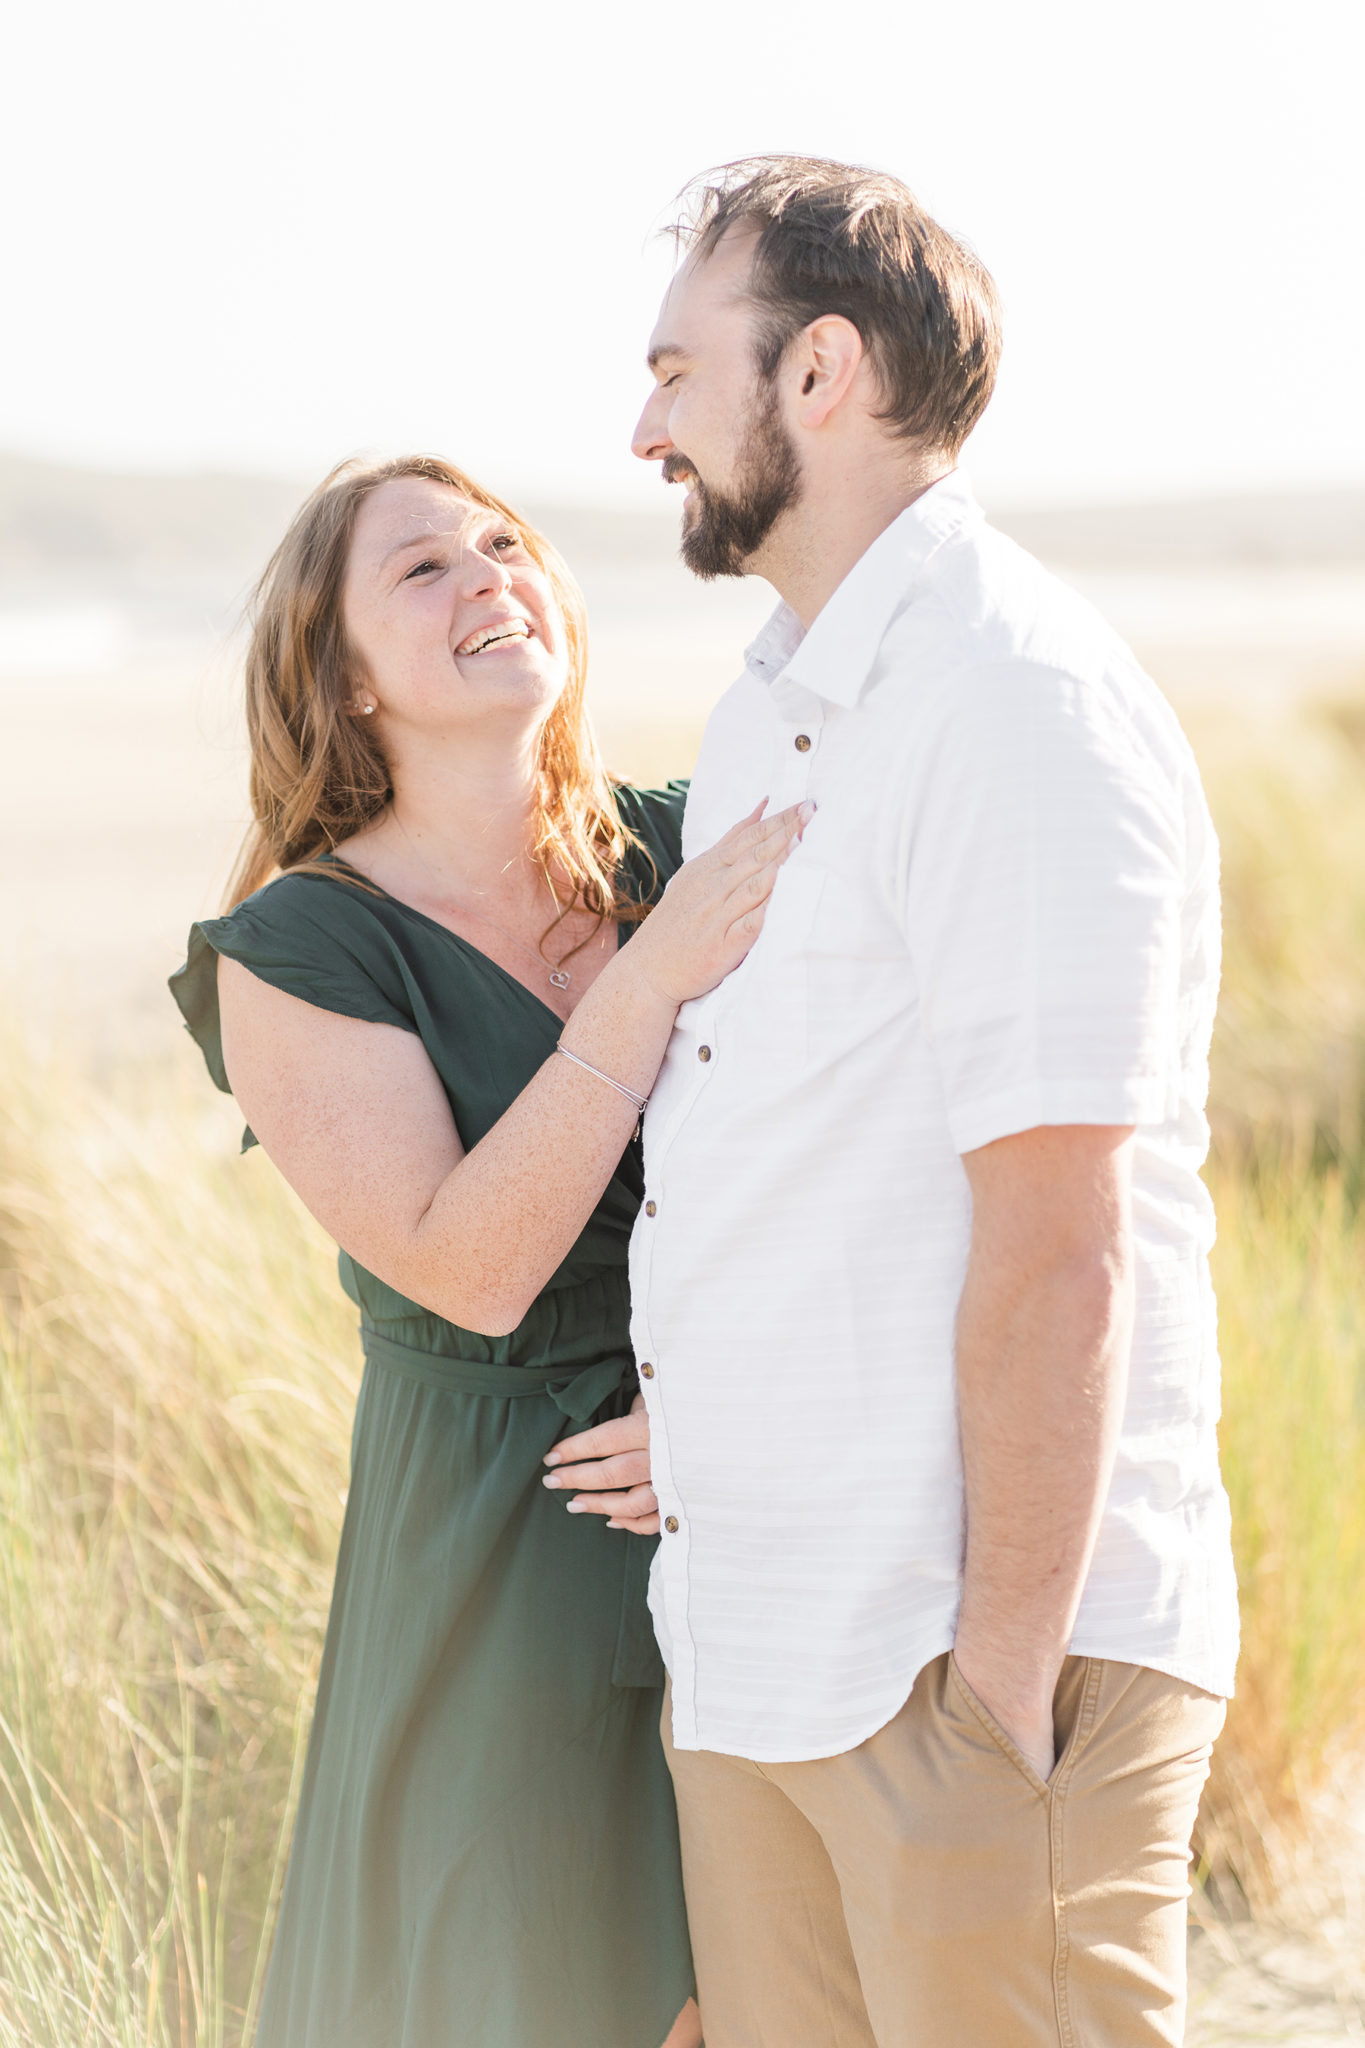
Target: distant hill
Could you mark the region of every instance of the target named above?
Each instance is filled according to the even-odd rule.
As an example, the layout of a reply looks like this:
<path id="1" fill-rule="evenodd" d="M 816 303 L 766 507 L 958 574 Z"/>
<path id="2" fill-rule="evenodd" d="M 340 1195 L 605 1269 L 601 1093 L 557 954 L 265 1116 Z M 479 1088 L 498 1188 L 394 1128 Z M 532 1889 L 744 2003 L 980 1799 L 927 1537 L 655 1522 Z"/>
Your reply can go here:
<path id="1" fill-rule="evenodd" d="M 85 591 L 150 592 L 179 584 L 244 585 L 258 573 L 303 493 L 293 480 L 256 476 L 123 474 L 75 468 L 0 454 L 0 589 L 10 596 L 27 584 L 50 591 L 78 567 Z"/>
<path id="2" fill-rule="evenodd" d="M 1078 568 L 1144 568 L 1194 571 L 1233 566 L 1365 568 L 1365 489 L 1307 493 L 1255 494 L 1127 506 L 1071 507 L 996 511 L 995 522 L 1041 559 Z"/>
<path id="3" fill-rule="evenodd" d="M 29 590 L 56 597 L 78 570 L 83 594 L 120 592 L 131 596 L 193 590 L 227 601 L 244 592 L 264 564 L 307 486 L 293 479 L 267 476 L 122 474 L 71 467 L 10 455 L 0 457 L 0 595 L 12 602 Z M 1262 494 L 1155 505 L 1000 510 L 996 522 L 1042 559 L 1081 568 L 1118 567 L 1203 571 L 1219 566 L 1365 566 L 1365 490 L 1294 494 Z M 677 513 L 662 502 L 657 513 L 552 504 L 526 506 L 586 579 L 666 568 L 676 557 Z"/>
<path id="4" fill-rule="evenodd" d="M 1124 506 L 1023 508 L 986 506 L 994 523 L 1043 560 L 1079 568 L 1144 568 L 1191 571 L 1240 566 L 1365 568 L 1365 490 L 1306 493 L 1261 494 Z M 578 549 L 586 558 L 654 556 L 662 542 L 671 552 L 676 546 L 676 512 L 649 514 L 548 505 L 527 508 L 553 535 L 563 534 L 566 553 Z"/>

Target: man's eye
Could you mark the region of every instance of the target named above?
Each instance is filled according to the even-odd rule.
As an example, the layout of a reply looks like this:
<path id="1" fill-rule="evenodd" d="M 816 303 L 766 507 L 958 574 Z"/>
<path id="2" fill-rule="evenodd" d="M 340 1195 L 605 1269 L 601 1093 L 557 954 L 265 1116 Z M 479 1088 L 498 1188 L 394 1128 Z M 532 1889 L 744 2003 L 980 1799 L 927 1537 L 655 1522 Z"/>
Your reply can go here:
<path id="1" fill-rule="evenodd" d="M 679 379 L 681 373 L 674 373 L 663 381 L 661 388 L 668 391 Z"/>

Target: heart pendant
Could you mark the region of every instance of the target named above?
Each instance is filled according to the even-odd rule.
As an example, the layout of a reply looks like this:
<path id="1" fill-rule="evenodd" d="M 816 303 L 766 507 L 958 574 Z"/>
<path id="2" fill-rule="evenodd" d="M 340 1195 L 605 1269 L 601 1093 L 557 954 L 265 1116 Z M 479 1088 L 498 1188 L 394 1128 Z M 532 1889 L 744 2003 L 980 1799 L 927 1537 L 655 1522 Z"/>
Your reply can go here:
<path id="1" fill-rule="evenodd" d="M 570 974 L 562 968 L 558 968 L 549 971 L 549 980 L 552 986 L 559 990 L 567 989 L 570 984 Z"/>

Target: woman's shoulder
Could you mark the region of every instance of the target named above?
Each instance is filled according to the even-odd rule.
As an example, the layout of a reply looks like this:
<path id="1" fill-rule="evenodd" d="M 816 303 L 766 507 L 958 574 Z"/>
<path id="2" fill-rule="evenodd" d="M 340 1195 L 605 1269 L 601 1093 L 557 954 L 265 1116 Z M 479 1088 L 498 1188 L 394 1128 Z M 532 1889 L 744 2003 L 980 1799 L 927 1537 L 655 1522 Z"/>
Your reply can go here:
<path id="1" fill-rule="evenodd" d="M 217 977 L 218 958 L 233 959 L 263 981 L 318 1008 L 362 1020 L 415 1029 L 401 965 L 381 913 L 386 899 L 337 875 L 314 870 L 283 874 L 220 916 L 197 921 L 191 928 L 185 962 L 170 980 L 170 990 L 220 1089 L 228 1087 L 222 1063 Z"/>
<path id="2" fill-rule="evenodd" d="M 196 927 L 217 954 L 227 956 L 292 992 L 358 1016 L 376 1013 L 375 984 L 387 990 L 393 979 L 395 915 L 398 905 L 341 861 L 281 874 L 220 917 L 203 920 Z M 345 1003 L 333 1003 L 328 996 L 347 991 Z"/>
<path id="3" fill-rule="evenodd" d="M 394 934 L 403 928 L 401 906 L 341 860 L 332 856 L 327 862 L 277 876 L 221 916 L 202 920 L 197 927 L 215 951 L 262 971 L 275 963 L 323 967 L 344 975 L 349 967 L 364 977 L 373 977 L 393 955 Z"/>
<path id="4" fill-rule="evenodd" d="M 329 931 L 348 935 L 362 928 L 382 898 L 360 880 L 352 880 L 353 871 L 334 857 L 326 862 L 276 876 L 219 916 L 201 921 L 204 929 L 227 942 L 250 933 L 297 933 L 304 935 Z"/>
<path id="5" fill-rule="evenodd" d="M 644 788 L 628 784 L 618 785 L 615 792 L 618 811 L 623 823 L 637 841 L 642 844 L 662 879 L 665 883 L 682 863 L 682 827 L 689 780 L 672 780 L 662 787 Z"/>

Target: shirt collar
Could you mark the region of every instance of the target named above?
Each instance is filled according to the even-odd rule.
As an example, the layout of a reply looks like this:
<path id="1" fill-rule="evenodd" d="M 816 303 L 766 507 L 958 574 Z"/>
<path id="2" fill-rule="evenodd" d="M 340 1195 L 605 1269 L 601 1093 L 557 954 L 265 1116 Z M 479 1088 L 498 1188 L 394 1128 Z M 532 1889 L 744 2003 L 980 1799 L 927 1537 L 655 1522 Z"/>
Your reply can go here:
<path id="1" fill-rule="evenodd" d="M 954 470 L 915 499 L 873 542 L 853 566 L 806 632 L 789 606 L 781 602 L 744 655 L 748 667 L 762 682 L 792 681 L 847 709 L 857 702 L 868 680 L 886 630 L 917 576 L 941 542 L 971 520 L 981 516 L 965 474 Z"/>

